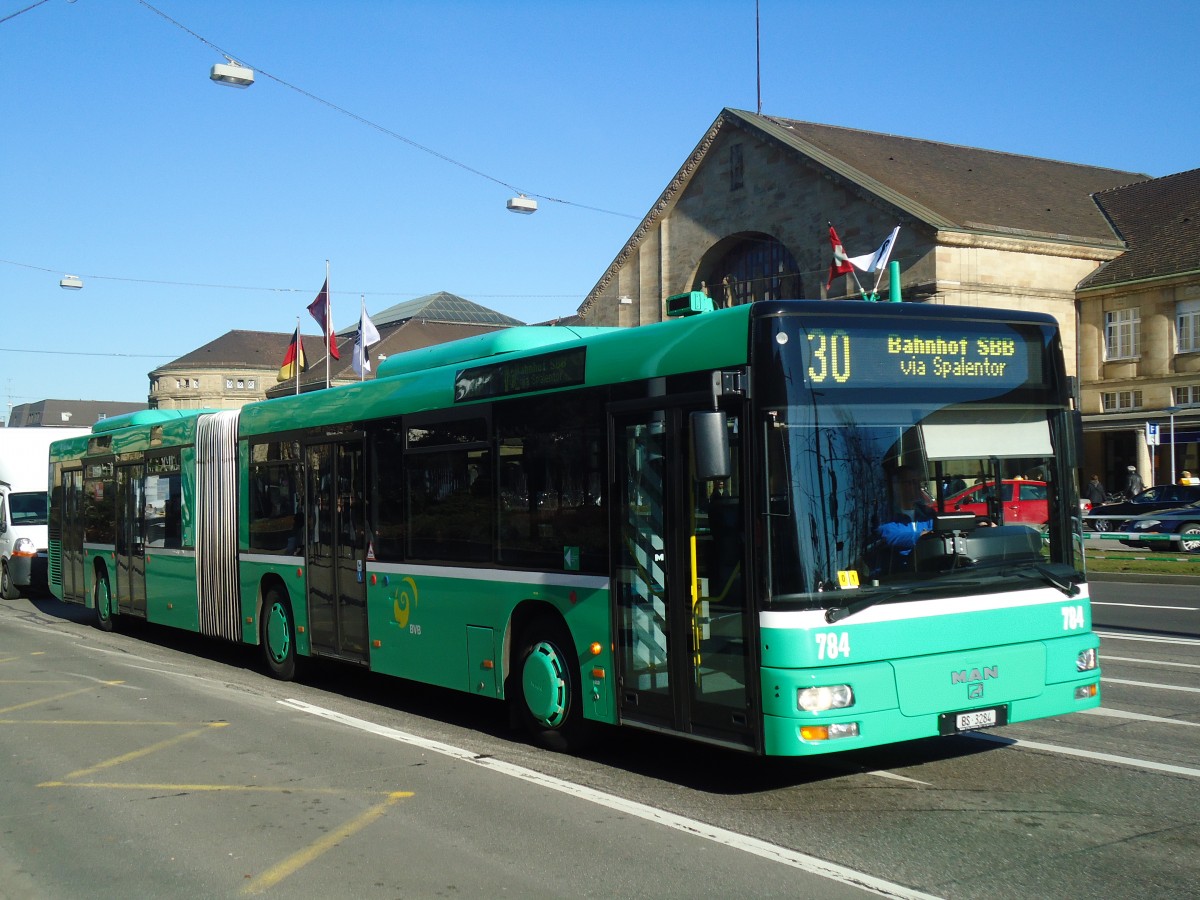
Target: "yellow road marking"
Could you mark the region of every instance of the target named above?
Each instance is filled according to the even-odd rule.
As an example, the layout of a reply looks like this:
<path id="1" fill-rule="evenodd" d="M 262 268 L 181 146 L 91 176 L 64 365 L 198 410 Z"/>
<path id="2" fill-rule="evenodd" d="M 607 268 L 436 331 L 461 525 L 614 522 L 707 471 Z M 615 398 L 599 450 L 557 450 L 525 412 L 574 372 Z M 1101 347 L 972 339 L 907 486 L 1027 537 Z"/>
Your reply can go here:
<path id="1" fill-rule="evenodd" d="M 208 723 L 203 727 L 162 741 L 144 748 L 121 755 L 97 764 L 93 766 L 70 773 L 63 778 L 64 781 L 79 779 L 97 771 L 116 766 L 126 762 L 146 756 L 205 733 L 209 728 L 224 727 L 229 723 L 221 722 Z"/>
<path id="2" fill-rule="evenodd" d="M 301 788 L 285 786 L 156 783 L 82 782 L 48 781 L 36 785 L 40 788 L 78 788 L 115 790 L 143 790 L 187 792 L 238 792 L 294 794 L 322 794 L 344 796 L 349 792 L 339 788 Z M 377 794 L 381 792 L 373 791 L 369 794 Z"/>
<path id="3" fill-rule="evenodd" d="M 8 713 L 63 699 L 90 691 L 92 686 L 51 696 L 4 708 L 0 708 L 0 714 Z M 115 685 L 123 682 L 99 682 L 103 685 Z"/>
<path id="4" fill-rule="evenodd" d="M 196 724 L 191 722 L 132 720 L 128 721 L 114 720 L 47 720 L 25 719 L 0 719 L 0 725 L 59 725 L 82 726 L 119 726 L 126 727 L 131 726 L 180 727 Z"/>
<path id="5" fill-rule="evenodd" d="M 389 807 L 401 800 L 413 796 L 413 792 L 392 792 L 384 802 L 369 809 L 311 845 L 289 857 L 261 874 L 244 888 L 241 893 L 246 894 L 260 893 L 273 887 L 286 878 L 337 845 L 343 840 L 355 834 L 381 817 Z"/>

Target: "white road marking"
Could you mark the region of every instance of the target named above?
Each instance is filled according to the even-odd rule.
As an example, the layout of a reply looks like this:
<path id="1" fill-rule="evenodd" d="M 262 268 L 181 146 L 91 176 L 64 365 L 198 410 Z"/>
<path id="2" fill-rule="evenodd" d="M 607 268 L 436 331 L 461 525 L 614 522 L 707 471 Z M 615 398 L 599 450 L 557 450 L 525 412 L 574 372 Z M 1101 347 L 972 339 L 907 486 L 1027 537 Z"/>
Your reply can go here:
<path id="1" fill-rule="evenodd" d="M 478 766 L 701 838 L 766 859 L 883 896 L 916 900 L 932 900 L 935 896 L 894 884 L 830 862 L 640 803 L 579 785 L 490 757 L 483 757 L 471 751 L 421 737 L 362 719 L 349 716 L 293 699 L 276 701 L 298 711 L 321 717 L 350 727 Z"/>
<path id="2" fill-rule="evenodd" d="M 1127 711 L 1110 709 L 1101 707 L 1079 711 L 1081 714 L 1150 722 L 1164 724 L 1200 727 L 1200 722 L 1193 722 Z"/>
<path id="3" fill-rule="evenodd" d="M 1179 638 L 1170 638 L 1146 635 L 1138 635 L 1103 632 L 1095 632 L 1095 634 L 1105 640 L 1122 640 L 1139 642 L 1162 643 L 1184 646 L 1200 646 L 1200 640 Z"/>
<path id="4" fill-rule="evenodd" d="M 1182 692 L 1200 693 L 1200 688 L 1144 682 L 1131 680 L 1102 677 L 1101 679 L 1102 683 L 1110 683 Z"/>
<path id="5" fill-rule="evenodd" d="M 1125 607 L 1143 609 L 1171 610 L 1178 611 L 1196 611 L 1199 607 L 1190 607 L 1164 606 L 1130 603 L 1109 602 L 1097 601 L 1093 599 L 1090 604 L 1093 606 L 1106 606 Z"/>
<path id="6" fill-rule="evenodd" d="M 1175 667 L 1195 669 L 1200 669 L 1200 664 L 1192 664 L 1168 661 L 1163 661 L 1140 658 L 1130 658 L 1114 656 L 1103 654 L 1103 661 L 1112 661 L 1127 662 L 1144 665 L 1152 666 Z"/>
<path id="7" fill-rule="evenodd" d="M 1185 767 L 1128 757 L 1013 738 L 981 732 L 975 732 L 963 735 L 974 739 L 1011 746 L 1021 747 L 1081 758 L 1195 778 L 1200 778 L 1200 769 Z"/>

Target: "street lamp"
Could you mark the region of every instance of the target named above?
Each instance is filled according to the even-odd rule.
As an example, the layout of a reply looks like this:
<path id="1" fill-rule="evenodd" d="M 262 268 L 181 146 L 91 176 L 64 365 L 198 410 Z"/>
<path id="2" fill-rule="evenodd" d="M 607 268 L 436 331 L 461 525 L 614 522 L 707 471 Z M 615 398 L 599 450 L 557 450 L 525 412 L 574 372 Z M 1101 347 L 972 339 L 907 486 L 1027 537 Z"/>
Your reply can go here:
<path id="1" fill-rule="evenodd" d="M 210 73 L 210 79 L 217 83 L 235 87 L 244 88 L 254 83 L 254 72 L 251 68 L 244 66 L 230 57 L 226 56 L 228 64 L 214 64 Z"/>
<path id="2" fill-rule="evenodd" d="M 511 198 L 507 201 L 507 210 L 521 214 L 531 214 L 537 211 L 538 207 L 536 199 L 530 198 L 523 194 L 517 197 Z"/>
<path id="3" fill-rule="evenodd" d="M 83 288 L 83 282 L 81 278 L 75 275 L 67 274 L 60 281 L 60 287 L 64 289 L 77 290 Z"/>
<path id="4" fill-rule="evenodd" d="M 1174 417 L 1176 412 L 1180 411 L 1180 407 L 1176 406 L 1170 406 L 1165 411 L 1170 415 L 1170 481 L 1173 485 L 1176 481 L 1175 470 L 1175 434 Z"/>

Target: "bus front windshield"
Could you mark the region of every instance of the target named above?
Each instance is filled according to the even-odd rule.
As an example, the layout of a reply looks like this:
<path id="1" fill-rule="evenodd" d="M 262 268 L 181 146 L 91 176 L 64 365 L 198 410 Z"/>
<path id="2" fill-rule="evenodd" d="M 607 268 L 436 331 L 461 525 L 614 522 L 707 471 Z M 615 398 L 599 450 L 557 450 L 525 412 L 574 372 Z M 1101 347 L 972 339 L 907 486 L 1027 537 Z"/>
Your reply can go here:
<path id="1" fill-rule="evenodd" d="M 948 576 L 995 577 L 1013 574 L 1012 567 L 1050 561 L 1048 534 L 1056 514 L 1059 492 L 1047 409 L 931 405 L 902 407 L 815 405 L 768 410 L 764 416 L 765 476 L 765 526 L 771 597 L 827 606 L 838 601 L 817 596 L 829 591 L 946 581 Z"/>

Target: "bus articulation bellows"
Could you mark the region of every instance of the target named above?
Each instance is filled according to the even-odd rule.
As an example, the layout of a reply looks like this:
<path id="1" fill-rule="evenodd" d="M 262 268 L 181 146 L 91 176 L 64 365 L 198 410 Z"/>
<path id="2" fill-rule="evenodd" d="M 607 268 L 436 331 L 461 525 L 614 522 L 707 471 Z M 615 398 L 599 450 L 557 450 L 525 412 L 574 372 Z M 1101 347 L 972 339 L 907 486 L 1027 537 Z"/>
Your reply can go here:
<path id="1" fill-rule="evenodd" d="M 859 748 L 1058 715 L 1099 705 L 1100 670 L 1082 562 L 1074 470 L 1078 423 L 1055 322 L 1039 314 L 910 304 L 765 300 L 632 329 L 522 327 L 393 356 L 372 381 L 246 405 L 239 411 L 145 411 L 99 422 L 90 435 L 56 443 L 51 452 L 50 580 L 57 597 L 91 607 L 102 629 L 129 616 L 260 647 L 266 670 L 283 679 L 312 656 L 505 701 L 542 745 L 571 750 L 604 724 L 656 730 L 765 755 L 796 756 Z M 1013 521 L 997 489 L 1017 479 L 1044 495 L 1045 521 Z M 969 486 L 974 507 L 954 500 Z"/>

